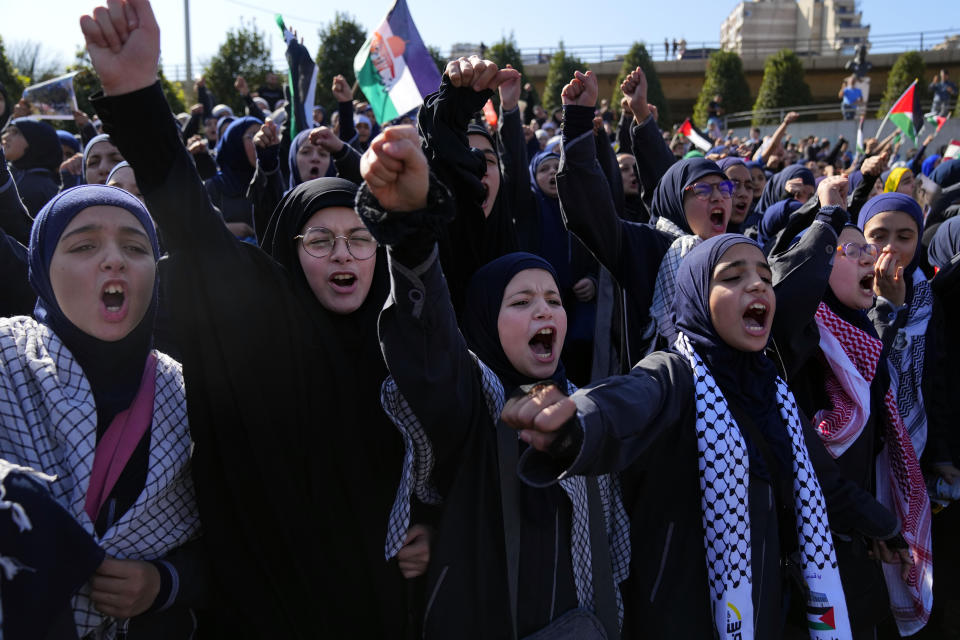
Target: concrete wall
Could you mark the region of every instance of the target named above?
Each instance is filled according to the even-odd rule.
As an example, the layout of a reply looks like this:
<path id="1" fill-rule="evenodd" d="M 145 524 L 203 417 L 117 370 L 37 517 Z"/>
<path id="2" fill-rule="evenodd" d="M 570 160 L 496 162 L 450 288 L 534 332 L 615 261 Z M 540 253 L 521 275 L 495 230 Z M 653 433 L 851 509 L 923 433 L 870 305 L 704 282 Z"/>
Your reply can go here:
<path id="1" fill-rule="evenodd" d="M 655 66 L 665 94 L 670 102 L 670 106 L 674 119 L 679 122 L 692 113 L 694 104 L 704 81 L 707 60 L 680 60 L 676 61 L 655 62 Z M 811 89 L 815 103 L 836 103 L 839 111 L 839 100 L 837 96 L 844 78 L 850 74 L 843 68 L 851 56 L 838 55 L 801 58 L 805 71 L 804 79 Z M 946 68 L 954 80 L 960 76 L 960 48 L 921 52 L 927 64 L 927 77 L 921 80 L 928 82 L 940 68 Z M 884 93 L 888 74 L 899 54 L 867 55 L 873 67 L 869 75 L 871 79 L 871 100 L 878 100 Z M 621 68 L 621 61 L 593 63 L 591 67 L 598 76 L 600 97 L 609 98 L 613 92 L 615 79 Z M 756 97 L 762 81 L 764 58 L 744 57 L 743 62 L 746 77 L 752 96 Z M 544 64 L 525 65 L 526 73 L 542 96 L 548 65 Z M 834 119 L 836 115 L 827 115 L 825 119 Z"/>
<path id="2" fill-rule="evenodd" d="M 798 122 L 789 126 L 788 133 L 793 141 L 812 135 L 834 141 L 841 135 L 852 143 L 851 145 L 855 144 L 857 132 L 857 122 L 853 120 L 838 120 L 830 122 Z M 948 143 L 953 139 L 960 140 L 960 121 L 951 118 L 944 125 L 940 132 L 930 144 L 927 153 L 933 153 L 933 149 Z M 864 138 L 874 137 L 880 124 L 881 120 L 871 119 L 864 122 Z M 743 137 L 748 136 L 750 127 L 739 127 L 734 129 L 734 134 Z M 760 126 L 762 135 L 770 135 L 776 129 L 776 125 Z M 888 121 L 881 132 L 884 137 L 893 132 L 896 128 Z M 933 131 L 928 124 L 922 133 L 920 141 Z M 912 148 L 909 140 L 904 143 L 907 149 Z"/>

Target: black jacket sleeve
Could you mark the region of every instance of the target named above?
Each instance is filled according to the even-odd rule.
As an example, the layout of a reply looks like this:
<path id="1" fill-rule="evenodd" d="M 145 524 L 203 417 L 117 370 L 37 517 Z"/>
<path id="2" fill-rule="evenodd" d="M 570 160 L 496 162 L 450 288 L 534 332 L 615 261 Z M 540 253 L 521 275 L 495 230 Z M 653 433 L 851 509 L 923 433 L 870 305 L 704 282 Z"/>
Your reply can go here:
<path id="1" fill-rule="evenodd" d="M 378 329 L 385 362 L 398 387 L 431 440 L 439 458 L 446 459 L 460 451 L 474 412 L 487 410 L 482 406 L 476 406 L 479 381 L 476 365 L 459 330 L 450 296 L 439 261 L 435 241 L 442 223 L 454 213 L 452 198 L 442 183 L 432 181 L 432 203 L 420 212 L 392 213 L 383 209 L 363 184 L 357 199 L 357 208 L 366 225 L 381 244 L 388 246 L 391 292 L 380 316 Z"/>
<path id="2" fill-rule="evenodd" d="M 663 139 L 661 131 L 651 115 L 640 124 L 634 124 L 631 128 L 631 136 L 633 151 L 636 160 L 642 188 L 644 201 L 649 205 L 652 200 L 654 189 L 668 168 L 675 162 L 675 158 L 668 145 Z"/>
<path id="3" fill-rule="evenodd" d="M 350 101 L 338 102 L 339 124 L 338 135 L 341 140 L 348 144 L 354 143 L 358 135 L 353 122 L 354 114 L 353 103 Z"/>
<path id="4" fill-rule="evenodd" d="M 33 220 L 20 197 L 16 182 L 8 171 L 3 152 L 0 148 L 0 229 L 17 242 L 25 246 L 29 245 L 30 233 Z"/>
<path id="5" fill-rule="evenodd" d="M 338 176 L 360 185 L 363 181 L 360 170 L 361 154 L 349 144 L 345 143 L 340 151 L 331 155 L 331 159 L 335 164 Z"/>
<path id="6" fill-rule="evenodd" d="M 169 250 L 210 251 L 219 246 L 232 245 L 235 241 L 210 203 L 207 193 L 186 150 L 183 146 L 174 120 L 158 83 L 129 94 L 108 97 L 96 93 L 91 100 L 104 123 L 104 128 L 136 173 L 138 185 L 148 202 Z M 150 196 L 166 185 L 175 171 L 177 189 L 163 189 L 163 202 L 156 205 L 150 202 Z M 150 127 L 142 127 L 143 118 L 152 123 Z"/>
<path id="7" fill-rule="evenodd" d="M 654 446 L 660 437 L 669 437 L 693 421 L 694 387 L 690 367 L 680 356 L 666 352 L 656 352 L 646 357 L 626 375 L 604 379 L 576 392 L 572 397 L 577 406 L 577 419 L 583 431 L 582 447 L 571 465 L 564 469 L 547 454 L 531 448 L 524 452 L 520 462 L 520 476 L 529 484 L 540 486 L 552 484 L 570 475 L 597 475 L 621 471 L 656 452 Z"/>

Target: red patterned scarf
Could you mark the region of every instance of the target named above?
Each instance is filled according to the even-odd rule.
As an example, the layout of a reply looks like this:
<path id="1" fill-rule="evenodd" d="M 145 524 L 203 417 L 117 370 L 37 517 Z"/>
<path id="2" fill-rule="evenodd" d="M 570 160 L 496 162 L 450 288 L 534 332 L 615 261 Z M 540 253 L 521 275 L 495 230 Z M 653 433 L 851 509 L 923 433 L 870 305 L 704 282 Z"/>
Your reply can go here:
<path id="1" fill-rule="evenodd" d="M 888 387 L 884 399 L 886 414 L 884 439 L 886 447 L 877 457 L 877 499 L 899 516 L 904 537 L 912 549 L 916 563 L 905 582 L 900 578 L 898 565 L 887 565 L 883 567 L 890 596 L 891 607 L 902 635 L 914 634 L 927 622 L 932 604 L 932 557 L 930 533 L 931 515 L 929 499 L 917 456 L 908 433 L 899 414 L 894 393 Z M 833 409 L 817 412 L 814 423 L 828 450 L 837 458 L 860 435 L 870 413 L 869 386 L 876 374 L 882 348 L 882 342 L 837 316 L 825 303 L 821 303 L 815 316 L 821 335 L 821 349 L 830 368 L 826 378 L 826 387 Z"/>

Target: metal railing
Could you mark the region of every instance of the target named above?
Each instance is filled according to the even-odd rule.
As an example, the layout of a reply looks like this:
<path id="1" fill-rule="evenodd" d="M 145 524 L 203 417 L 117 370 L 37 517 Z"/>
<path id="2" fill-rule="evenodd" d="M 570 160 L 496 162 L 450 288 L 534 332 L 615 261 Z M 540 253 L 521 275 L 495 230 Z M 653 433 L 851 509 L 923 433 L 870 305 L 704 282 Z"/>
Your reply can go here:
<path id="1" fill-rule="evenodd" d="M 909 50 L 929 50 L 945 42 L 948 37 L 960 34 L 960 28 L 951 28 L 889 34 L 870 34 L 867 39 L 869 45 L 868 54 L 897 53 Z M 826 50 L 823 39 L 792 39 L 758 42 L 740 48 L 739 52 L 742 58 L 766 57 L 786 47 L 804 56 L 828 56 L 843 57 L 852 56 L 854 44 L 849 44 L 845 48 Z M 721 49 L 720 41 L 687 41 L 684 49 L 674 52 L 671 39 L 669 49 L 664 53 L 663 42 L 643 42 L 655 62 L 678 60 L 706 59 L 710 53 Z M 622 60 L 633 46 L 629 44 L 570 45 L 563 47 L 567 53 L 589 63 L 607 62 Z M 540 47 L 524 47 L 520 49 L 524 64 L 548 63 L 551 57 L 560 49 L 557 45 Z M 166 78 L 175 81 L 186 81 L 186 64 L 182 62 L 164 62 L 163 68 Z M 278 58 L 273 63 L 277 70 L 286 69 L 286 59 Z M 194 61 L 193 70 L 203 69 L 202 61 Z M 443 50 L 442 55 L 449 57 L 450 50 Z M 736 50 L 735 46 L 726 48 Z"/>
<path id="2" fill-rule="evenodd" d="M 790 112 L 795 112 L 802 116 L 818 116 L 824 114 L 838 116 L 841 110 L 839 102 L 809 105 L 745 111 L 731 113 L 724 116 L 724 130 L 741 126 L 745 123 L 749 124 L 755 118 L 765 119 L 772 118 L 779 122 Z M 864 114 L 876 113 L 880 106 L 880 100 L 869 102 L 857 110 L 857 117 Z"/>

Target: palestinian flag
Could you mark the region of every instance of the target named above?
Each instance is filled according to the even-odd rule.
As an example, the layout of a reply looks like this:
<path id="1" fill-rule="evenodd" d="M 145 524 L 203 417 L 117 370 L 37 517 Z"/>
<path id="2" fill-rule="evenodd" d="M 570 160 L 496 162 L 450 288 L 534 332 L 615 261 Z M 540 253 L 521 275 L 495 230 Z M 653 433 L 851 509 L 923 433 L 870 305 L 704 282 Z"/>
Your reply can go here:
<path id="1" fill-rule="evenodd" d="M 693 126 L 688 117 L 679 128 L 677 132 L 681 134 L 698 148 L 705 152 L 711 149 L 714 145 L 704 135 Z"/>
<path id="2" fill-rule="evenodd" d="M 824 606 L 817 606 L 814 604 L 808 604 L 807 609 L 807 620 L 809 629 L 817 631 L 831 631 L 836 630 L 837 626 L 835 621 L 834 608 L 828 605 Z"/>
<path id="3" fill-rule="evenodd" d="M 943 155 L 944 159 L 954 159 L 960 157 L 960 141 L 956 140 L 951 140 L 950 144 L 946 148 Z"/>
<path id="4" fill-rule="evenodd" d="M 396 0 L 383 21 L 374 31 L 355 56 L 354 65 L 358 84 L 368 101 L 378 122 L 386 123 L 418 107 L 426 95 L 438 89 L 441 77 L 434 60 L 424 44 L 412 19 L 405 0 Z"/>
<path id="5" fill-rule="evenodd" d="M 925 117 L 927 123 L 932 126 L 936 127 L 936 133 L 939 133 L 945 123 L 949 118 L 949 116 L 942 116 L 932 113 L 928 113 Z"/>
<path id="6" fill-rule="evenodd" d="M 288 77 L 291 106 L 292 120 L 290 124 L 291 139 L 301 132 L 311 127 L 317 79 L 317 68 L 307 49 L 298 41 L 293 33 L 286 27 L 282 16 L 278 14 L 275 19 L 280 28 L 287 46 L 286 57 L 289 69 Z"/>
<path id="7" fill-rule="evenodd" d="M 894 104 L 886 116 L 897 126 L 913 141 L 916 147 L 918 134 L 923 125 L 923 117 L 919 102 L 919 97 L 916 91 L 917 80 L 914 81 Z"/>

